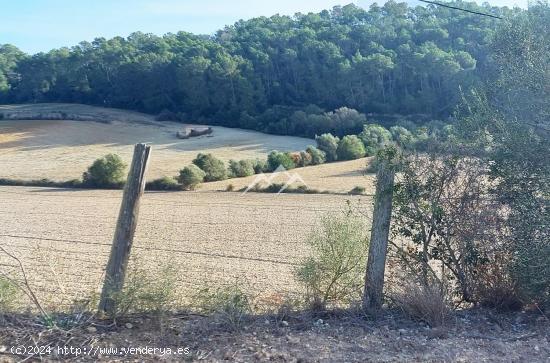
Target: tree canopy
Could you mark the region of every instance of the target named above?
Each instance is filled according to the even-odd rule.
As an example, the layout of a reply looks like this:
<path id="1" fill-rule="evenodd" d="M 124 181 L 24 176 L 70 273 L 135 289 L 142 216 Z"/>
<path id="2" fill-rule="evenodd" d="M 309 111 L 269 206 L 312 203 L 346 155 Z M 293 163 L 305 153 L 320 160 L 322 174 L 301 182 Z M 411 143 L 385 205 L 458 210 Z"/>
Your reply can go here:
<path id="1" fill-rule="evenodd" d="M 28 56 L 9 44 L 0 47 L 0 102 L 74 102 L 130 109 L 153 113 L 169 110 L 180 113 L 184 119 L 259 130 L 274 133 L 312 136 L 326 132 L 341 136 L 347 133 L 361 132 L 364 114 L 421 114 L 430 119 L 449 116 L 460 98 L 459 87 L 467 88 L 480 81 L 489 63 L 488 44 L 499 20 L 434 6 L 412 7 L 390 0 L 382 6 L 374 4 L 367 10 L 352 4 L 314 13 L 254 18 L 227 26 L 211 37 L 181 32 L 159 36 L 137 32 L 126 37 L 100 38 L 68 48 L 57 49 Z M 477 5 L 472 2 L 455 1 L 461 7 L 505 16 L 522 10 Z"/>

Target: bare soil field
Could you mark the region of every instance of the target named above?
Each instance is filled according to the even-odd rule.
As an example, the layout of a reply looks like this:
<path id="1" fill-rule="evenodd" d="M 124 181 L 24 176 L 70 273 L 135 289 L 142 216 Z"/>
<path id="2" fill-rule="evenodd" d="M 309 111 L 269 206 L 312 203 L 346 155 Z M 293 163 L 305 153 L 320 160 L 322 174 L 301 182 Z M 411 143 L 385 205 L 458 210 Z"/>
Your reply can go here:
<path id="1" fill-rule="evenodd" d="M 48 115 L 42 108 L 62 110 L 77 117 L 88 116 L 103 121 L 37 120 L 0 120 L 0 177 L 22 179 L 39 179 L 46 178 L 58 181 L 79 178 L 89 165 L 96 159 L 110 153 L 119 154 L 126 162 L 130 162 L 134 144 L 140 142 L 152 143 L 153 149 L 151 164 L 148 173 L 149 179 L 165 176 L 175 176 L 181 168 L 191 163 L 199 152 L 211 153 L 223 160 L 264 158 L 271 150 L 288 151 L 304 150 L 307 145 L 314 144 L 313 140 L 296 137 L 270 135 L 252 131 L 219 127 L 213 127 L 213 134 L 183 140 L 176 137 L 176 132 L 191 124 L 170 122 L 158 122 L 153 120 L 152 116 L 131 112 L 79 105 L 38 105 L 0 106 L 0 113 L 20 115 L 17 117 Z"/>
<path id="2" fill-rule="evenodd" d="M 191 297 L 202 287 L 237 283 L 257 294 L 260 299 L 281 296 L 299 291 L 293 275 L 294 268 L 309 252 L 305 239 L 321 216 L 330 212 L 337 213 L 346 209 L 346 200 L 350 200 L 364 211 L 370 211 L 372 199 L 368 197 L 337 195 L 271 194 L 261 193 L 193 192 L 164 193 L 151 191 L 143 197 L 133 252 L 134 263 L 154 275 L 170 265 L 178 278 L 178 292 L 183 299 Z M 121 198 L 121 191 L 4 187 L 0 187 L 0 240 L 3 246 L 22 259 L 34 287 L 41 298 L 52 306 L 59 306 L 98 291 L 107 261 Z M 0 264 L 15 265 L 7 256 L 0 256 Z M 4 266 L 14 273 L 18 269 Z"/>

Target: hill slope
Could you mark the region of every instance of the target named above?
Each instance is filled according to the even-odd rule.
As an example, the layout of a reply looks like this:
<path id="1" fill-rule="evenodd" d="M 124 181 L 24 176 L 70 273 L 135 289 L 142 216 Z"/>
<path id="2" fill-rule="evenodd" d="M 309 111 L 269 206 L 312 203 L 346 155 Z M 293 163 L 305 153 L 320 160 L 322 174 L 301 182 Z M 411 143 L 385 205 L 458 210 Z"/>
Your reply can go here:
<path id="1" fill-rule="evenodd" d="M 176 175 L 178 170 L 189 164 L 198 152 L 212 153 L 223 160 L 253 158 L 264 158 L 270 150 L 291 151 L 301 150 L 315 141 L 309 139 L 294 137 L 269 135 L 258 132 L 220 127 L 215 127 L 212 135 L 183 140 L 177 139 L 175 135 L 177 131 L 182 129 L 185 125 L 173 122 L 157 122 L 150 116 L 134 112 L 79 105 L 43 105 L 0 106 L 0 110 L 8 110 L 9 114 L 18 112 L 21 117 L 35 118 L 41 114 L 48 116 L 52 110 L 65 112 L 78 118 L 85 116 L 104 121 L 100 122 L 60 120 L 0 120 L 0 163 L 3 167 L 0 171 L 0 177 L 8 178 L 65 180 L 79 177 L 95 159 L 109 153 L 118 153 L 126 162 L 130 161 L 134 143 L 148 142 L 153 145 L 152 160 L 148 174 L 150 178 Z"/>

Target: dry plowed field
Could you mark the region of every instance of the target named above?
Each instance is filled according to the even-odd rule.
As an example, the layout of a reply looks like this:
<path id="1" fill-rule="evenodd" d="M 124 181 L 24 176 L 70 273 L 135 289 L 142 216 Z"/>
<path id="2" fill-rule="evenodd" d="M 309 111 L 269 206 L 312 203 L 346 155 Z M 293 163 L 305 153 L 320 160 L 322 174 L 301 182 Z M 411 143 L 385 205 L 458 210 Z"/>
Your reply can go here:
<path id="1" fill-rule="evenodd" d="M 348 199 L 366 211 L 370 210 L 372 198 L 337 195 L 271 194 L 258 193 L 200 192 L 161 193 L 152 191 L 143 197 L 133 253 L 134 262 L 154 275 L 169 266 L 175 270 L 178 281 L 178 293 L 184 297 L 192 296 L 200 287 L 237 283 L 252 290 L 261 297 L 296 292 L 298 287 L 293 277 L 293 269 L 309 252 L 304 241 L 321 216 L 327 213 L 344 211 Z M 89 295 L 100 287 L 109 252 L 121 198 L 121 191 L 34 188 L 16 187 L 0 187 L 0 244 L 22 260 L 33 286 L 43 300 L 56 305 L 69 303 L 76 297 Z M 18 274 L 14 261 L 2 255 L 0 262 L 2 270 Z"/>
<path id="2" fill-rule="evenodd" d="M 150 178 L 165 176 L 175 176 L 181 168 L 191 163 L 199 152 L 208 152 L 223 160 L 263 158 L 272 150 L 287 151 L 304 150 L 307 145 L 314 144 L 314 140 L 296 137 L 270 135 L 252 131 L 213 126 L 213 134 L 184 140 L 176 138 L 176 132 L 190 125 L 172 122 L 157 122 L 149 115 L 132 112 L 80 105 L 58 105 L 40 104 L 38 105 L 24 105 L 0 106 L 0 112 L 10 117 L 24 118 L 28 117 L 33 119 L 0 120 L 0 178 L 69 180 L 80 177 L 89 165 L 96 159 L 110 153 L 119 154 L 128 164 L 131 158 L 134 144 L 140 142 L 147 142 L 152 144 L 154 148 L 153 160 L 148 174 Z M 80 121 L 54 120 L 36 120 L 41 115 L 47 117 L 61 113 L 84 120 Z M 91 121 L 87 119 L 99 120 L 100 122 Z"/>

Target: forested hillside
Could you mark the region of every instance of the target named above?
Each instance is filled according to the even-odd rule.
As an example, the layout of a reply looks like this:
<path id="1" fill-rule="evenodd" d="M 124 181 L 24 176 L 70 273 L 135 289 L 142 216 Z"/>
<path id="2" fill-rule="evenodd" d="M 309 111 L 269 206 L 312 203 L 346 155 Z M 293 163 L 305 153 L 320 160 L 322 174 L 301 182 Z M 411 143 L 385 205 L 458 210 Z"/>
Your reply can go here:
<path id="1" fill-rule="evenodd" d="M 250 128 L 273 133 L 311 136 L 317 133 L 332 132 L 339 135 L 361 131 L 364 116 L 347 109 L 331 112 L 342 107 L 352 108 L 362 113 L 379 115 L 390 114 L 415 115 L 412 119 L 443 119 L 452 112 L 460 95 L 459 86 L 465 89 L 481 81 L 489 66 L 488 43 L 500 20 L 434 6 L 410 8 L 404 3 L 390 1 L 382 6 L 373 5 L 367 10 L 351 4 L 316 13 L 254 18 L 225 27 L 213 36 L 194 35 L 184 32 L 159 36 L 137 32 L 127 37 L 100 38 L 71 47 L 28 56 L 11 45 L 0 46 L 0 103 L 46 102 L 75 102 L 131 109 L 155 114 L 165 110 L 164 117 L 207 122 L 228 126 Z M 504 16 L 519 11 L 460 1 L 453 4 L 461 7 Z M 369 116 L 373 121 L 384 122 L 374 116 Z M 352 120 L 342 118 L 343 113 Z"/>

